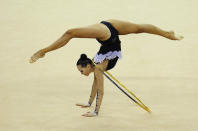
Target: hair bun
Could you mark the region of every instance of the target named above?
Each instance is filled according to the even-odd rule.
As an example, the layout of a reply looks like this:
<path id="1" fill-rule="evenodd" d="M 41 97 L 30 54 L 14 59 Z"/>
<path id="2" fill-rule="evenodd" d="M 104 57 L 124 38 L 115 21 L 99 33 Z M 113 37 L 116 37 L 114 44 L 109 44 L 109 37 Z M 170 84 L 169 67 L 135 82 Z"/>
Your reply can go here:
<path id="1" fill-rule="evenodd" d="M 81 54 L 80 59 L 84 60 L 87 59 L 87 55 L 85 54 Z"/>

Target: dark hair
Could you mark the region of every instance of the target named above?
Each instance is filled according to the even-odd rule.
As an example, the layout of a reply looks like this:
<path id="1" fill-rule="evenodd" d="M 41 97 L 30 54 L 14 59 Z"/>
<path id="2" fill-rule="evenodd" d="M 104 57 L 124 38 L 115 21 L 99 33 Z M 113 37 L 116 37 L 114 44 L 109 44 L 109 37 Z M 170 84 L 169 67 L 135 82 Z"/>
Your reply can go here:
<path id="1" fill-rule="evenodd" d="M 76 66 L 77 64 L 77 66 L 80 65 L 83 67 L 86 67 L 89 63 L 91 66 L 95 66 L 94 65 L 91 59 L 88 58 L 86 54 L 81 54 L 81 55 L 78 61 L 77 62 Z"/>

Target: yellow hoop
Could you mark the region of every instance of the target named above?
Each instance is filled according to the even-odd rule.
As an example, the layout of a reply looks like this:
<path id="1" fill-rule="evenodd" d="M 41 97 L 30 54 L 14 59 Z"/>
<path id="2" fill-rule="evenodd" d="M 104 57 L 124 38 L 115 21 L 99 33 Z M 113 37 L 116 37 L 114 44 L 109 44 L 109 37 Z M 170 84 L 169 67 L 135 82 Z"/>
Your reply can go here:
<path id="1" fill-rule="evenodd" d="M 145 105 L 141 100 L 137 98 L 135 94 L 133 93 L 121 83 L 111 74 L 107 71 L 104 72 L 106 73 L 115 81 L 129 93 L 134 97 L 135 97 L 138 102 L 135 102 L 136 104 L 146 111 L 150 113 L 151 113 L 151 110 L 146 106 Z M 103 73 L 104 73 L 101 69 L 97 67 L 93 60 L 92 61 L 93 63 L 97 69 L 98 69 Z"/>

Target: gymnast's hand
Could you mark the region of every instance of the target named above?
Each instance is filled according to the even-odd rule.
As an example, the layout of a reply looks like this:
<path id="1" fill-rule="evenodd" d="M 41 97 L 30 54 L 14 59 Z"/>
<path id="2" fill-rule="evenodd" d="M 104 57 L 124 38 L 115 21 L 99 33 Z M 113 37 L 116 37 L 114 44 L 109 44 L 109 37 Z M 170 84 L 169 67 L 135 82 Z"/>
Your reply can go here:
<path id="1" fill-rule="evenodd" d="M 36 62 L 39 58 L 43 58 L 45 56 L 45 52 L 42 50 L 37 51 L 30 59 L 29 62 L 32 63 Z"/>
<path id="2" fill-rule="evenodd" d="M 91 106 L 88 104 L 81 104 L 77 103 L 76 106 L 80 106 L 82 108 L 86 108 Z"/>
<path id="3" fill-rule="evenodd" d="M 88 112 L 86 113 L 81 116 L 89 117 L 93 117 L 98 116 L 93 112 L 94 113 Z"/>

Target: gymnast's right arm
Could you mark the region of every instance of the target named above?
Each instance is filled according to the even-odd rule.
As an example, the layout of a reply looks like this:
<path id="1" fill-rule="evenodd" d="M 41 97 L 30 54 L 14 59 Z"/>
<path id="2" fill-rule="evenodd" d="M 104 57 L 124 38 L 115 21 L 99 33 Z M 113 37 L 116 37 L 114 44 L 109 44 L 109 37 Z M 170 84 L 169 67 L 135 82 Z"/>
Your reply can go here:
<path id="1" fill-rule="evenodd" d="M 94 81 L 93 82 L 91 94 L 89 100 L 87 104 L 85 104 L 77 103 L 76 106 L 81 106 L 83 108 L 90 107 L 92 105 L 93 101 L 95 98 L 97 91 L 96 82 L 96 78 L 94 75 Z"/>
<path id="2" fill-rule="evenodd" d="M 91 106 L 93 102 L 93 101 L 95 98 L 97 90 L 96 84 L 97 80 L 96 82 L 96 77 L 94 75 L 94 81 L 92 87 L 92 89 L 89 101 L 88 102 L 89 105 Z"/>

